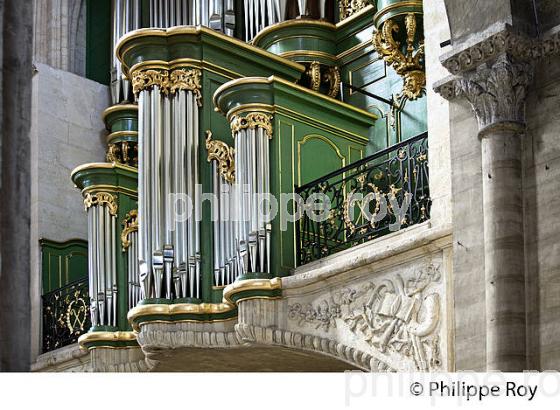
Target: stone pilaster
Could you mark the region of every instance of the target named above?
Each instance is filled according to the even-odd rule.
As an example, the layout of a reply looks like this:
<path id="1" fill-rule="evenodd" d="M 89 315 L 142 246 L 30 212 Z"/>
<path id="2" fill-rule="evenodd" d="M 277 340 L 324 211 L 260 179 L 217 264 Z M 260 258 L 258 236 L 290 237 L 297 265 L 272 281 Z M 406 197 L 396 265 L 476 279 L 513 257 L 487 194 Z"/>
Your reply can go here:
<path id="1" fill-rule="evenodd" d="M 505 53 L 490 61 L 485 61 L 474 70 L 462 72 L 457 69 L 458 76 L 437 87 L 436 91 L 447 99 L 464 98 L 469 101 L 479 124 L 479 135 L 481 139 L 482 167 L 485 280 L 486 294 L 486 358 L 487 370 L 520 371 L 526 369 L 526 327 L 523 214 L 522 168 L 522 136 L 525 130 L 525 99 L 528 85 L 532 82 L 532 65 Z"/>

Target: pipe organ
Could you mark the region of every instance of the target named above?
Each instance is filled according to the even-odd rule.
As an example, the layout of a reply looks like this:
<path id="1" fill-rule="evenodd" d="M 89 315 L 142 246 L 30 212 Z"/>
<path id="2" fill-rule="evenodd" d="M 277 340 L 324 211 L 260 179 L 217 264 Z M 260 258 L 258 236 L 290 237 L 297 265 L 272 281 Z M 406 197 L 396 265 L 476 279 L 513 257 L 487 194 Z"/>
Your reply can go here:
<path id="1" fill-rule="evenodd" d="M 88 237 L 89 255 L 94 256 L 89 258 L 89 289 L 91 321 L 93 326 L 117 326 L 117 300 L 118 290 L 116 274 L 115 236 L 116 232 L 117 205 L 116 199 L 111 193 L 103 192 L 98 192 L 93 194 L 87 193 L 84 199 L 84 205 L 87 212 L 88 224 Z"/>
<path id="2" fill-rule="evenodd" d="M 74 171 L 72 179 L 82 191 L 87 209 L 90 255 L 89 275 L 93 331 L 138 331 L 141 320 L 181 321 L 206 321 L 233 319 L 237 314 L 237 301 L 242 297 L 280 297 L 280 277 L 287 276 L 295 266 L 296 232 L 293 221 L 286 227 L 270 213 L 281 194 L 293 194 L 294 187 L 306 179 L 316 165 L 324 175 L 325 166 L 350 163 L 362 158 L 376 116 L 334 99 L 340 80 L 335 40 L 337 28 L 333 23 L 313 21 L 312 15 L 331 16 L 336 8 L 333 1 L 262 0 L 226 1 L 154 0 L 148 1 L 114 0 L 114 38 L 119 38 L 113 70 L 113 100 L 118 103 L 106 110 L 108 152 L 105 163 L 90 164 Z M 328 158 L 328 165 L 306 163 L 301 158 L 308 158 L 315 146 Z M 306 17 L 269 28 L 251 44 L 231 37 L 235 34 L 249 40 L 269 25 L 298 17 Z M 234 5 L 245 7 L 245 14 L 237 13 L 239 26 L 235 26 Z M 310 70 L 313 87 L 299 85 Z M 144 24 L 161 27 L 127 33 Z M 296 45 L 289 42 L 295 31 L 301 36 Z M 206 201 L 209 195 L 214 198 L 212 207 Z M 122 103 L 123 98 L 136 103 Z"/>
<path id="3" fill-rule="evenodd" d="M 236 202 L 239 206 L 239 211 L 242 216 L 238 221 L 235 240 L 237 248 L 240 272 L 244 275 L 250 273 L 270 273 L 270 265 L 271 221 L 266 217 L 270 214 L 263 207 L 265 197 L 270 195 L 270 176 L 269 141 L 272 137 L 272 117 L 266 113 L 256 112 L 251 112 L 244 116 L 235 116 L 231 121 L 231 127 L 235 143 L 236 160 L 235 160 L 238 189 L 242 194 Z"/>
<path id="4" fill-rule="evenodd" d="M 138 256 L 142 294 L 145 299 L 201 298 L 200 267 L 200 226 L 199 151 L 199 108 L 201 104 L 200 81 L 201 73 L 199 69 L 177 69 L 172 72 L 152 70 L 138 73 L 133 79 L 134 91 L 138 95 L 139 115 L 139 204 L 138 211 L 139 233 Z M 181 204 L 181 208 L 171 206 L 176 203 Z M 174 215 L 178 210 L 182 215 Z"/>

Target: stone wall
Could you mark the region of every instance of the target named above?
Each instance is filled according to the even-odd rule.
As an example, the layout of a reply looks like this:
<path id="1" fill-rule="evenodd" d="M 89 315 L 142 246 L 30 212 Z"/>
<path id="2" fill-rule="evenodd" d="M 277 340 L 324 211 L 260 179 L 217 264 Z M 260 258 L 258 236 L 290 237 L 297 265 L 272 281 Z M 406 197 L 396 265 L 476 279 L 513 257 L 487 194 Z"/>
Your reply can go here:
<path id="1" fill-rule="evenodd" d="M 84 76 L 86 64 L 85 58 L 86 54 L 86 0 L 34 0 L 34 37 L 33 41 L 34 55 L 34 60 L 62 70 L 69 71 Z"/>
<path id="2" fill-rule="evenodd" d="M 31 246 L 33 317 L 34 336 L 32 340 L 34 356 L 38 354 L 40 349 L 40 331 L 41 260 L 40 256 L 39 239 L 44 238 L 57 241 L 63 241 L 76 238 L 87 239 L 87 220 L 80 191 L 75 188 L 70 178 L 71 171 L 78 165 L 94 162 L 104 162 L 106 133 L 102 118 L 102 113 L 110 103 L 108 87 L 65 71 L 55 69 L 49 66 L 36 63 L 33 81 L 33 98 L 31 143 L 32 142 Z"/>

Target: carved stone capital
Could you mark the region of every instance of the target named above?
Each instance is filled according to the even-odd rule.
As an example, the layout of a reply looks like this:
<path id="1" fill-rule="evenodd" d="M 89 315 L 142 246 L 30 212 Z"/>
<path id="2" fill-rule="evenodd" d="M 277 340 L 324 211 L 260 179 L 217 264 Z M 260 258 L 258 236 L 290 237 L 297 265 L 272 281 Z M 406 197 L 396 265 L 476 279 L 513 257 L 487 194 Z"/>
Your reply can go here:
<path id="1" fill-rule="evenodd" d="M 506 54 L 514 60 L 518 62 L 529 62 L 553 55 L 560 54 L 560 32 L 554 34 L 541 40 L 532 38 L 512 32 L 510 26 L 505 26 L 503 30 L 484 39 L 474 44 L 469 45 L 442 56 L 442 65 L 452 74 L 457 75 L 474 69 L 483 64 L 494 60 L 502 54 Z"/>
<path id="2" fill-rule="evenodd" d="M 461 76 L 452 78 L 448 81 L 435 87 L 435 91 L 450 101 L 457 98 L 466 98 L 470 103 L 477 118 L 481 135 L 488 131 L 497 127 L 519 130 L 525 129 L 525 103 L 527 86 L 531 83 L 533 76 L 533 68 L 531 63 L 514 61 L 509 55 L 500 55 L 493 64 L 485 63 L 478 67 L 476 71 L 472 71 Z"/>

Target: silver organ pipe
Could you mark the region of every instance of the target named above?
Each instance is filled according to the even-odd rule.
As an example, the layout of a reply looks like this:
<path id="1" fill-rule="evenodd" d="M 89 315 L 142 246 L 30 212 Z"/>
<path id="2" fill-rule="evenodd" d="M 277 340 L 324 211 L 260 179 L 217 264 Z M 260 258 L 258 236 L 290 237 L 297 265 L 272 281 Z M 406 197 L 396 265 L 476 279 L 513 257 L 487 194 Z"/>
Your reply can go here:
<path id="1" fill-rule="evenodd" d="M 111 57 L 112 61 L 111 74 L 111 87 L 112 103 L 117 104 L 125 100 L 132 101 L 131 89 L 129 81 L 124 78 L 120 61 L 115 57 L 114 50 L 120 38 L 131 31 L 141 28 L 141 0 L 112 0 L 112 42 Z"/>
<path id="2" fill-rule="evenodd" d="M 88 274 L 90 287 L 89 292 L 91 303 L 91 318 L 93 326 L 117 326 L 117 296 L 118 292 L 116 270 L 116 220 L 117 216 L 109 202 L 114 202 L 113 195 L 106 193 L 99 193 L 95 194 L 88 194 L 84 202 L 86 205 L 88 222 L 89 270 Z"/>
<path id="3" fill-rule="evenodd" d="M 212 161 L 213 189 L 212 212 L 213 234 L 213 254 L 214 286 L 223 286 L 233 283 L 238 274 L 236 251 L 236 242 L 235 227 L 237 223 L 236 210 L 239 206 L 239 199 L 235 194 L 237 187 L 234 165 L 235 161 L 234 156 L 235 150 L 222 141 L 212 140 L 212 132 L 207 130 L 206 148 L 208 152 L 208 161 Z"/>
<path id="4" fill-rule="evenodd" d="M 234 117 L 232 125 L 235 147 L 235 174 L 234 195 L 230 196 L 229 210 L 239 206 L 239 212 L 233 219 L 233 224 L 224 226 L 224 234 L 225 240 L 223 246 L 225 254 L 219 262 L 227 266 L 232 266 L 232 273 L 228 275 L 226 270 L 226 280 L 229 284 L 240 275 L 250 273 L 270 273 L 271 265 L 270 245 L 271 227 L 264 204 L 269 205 L 267 197 L 270 193 L 269 150 L 269 139 L 271 135 L 271 117 L 266 114 L 257 112 L 248 114 L 242 121 L 239 117 Z M 221 201 L 220 209 L 228 207 Z M 220 181 L 222 187 L 225 181 Z"/>
<path id="5" fill-rule="evenodd" d="M 164 298 L 168 299 L 201 297 L 200 235 L 200 220 L 196 216 L 200 214 L 199 164 L 198 123 L 199 117 L 198 94 L 191 90 L 177 90 L 171 93 L 164 92 L 156 85 L 151 89 L 142 90 L 139 94 L 139 240 L 138 253 L 142 291 L 142 298 Z M 192 204 L 192 214 L 185 218 L 186 207 L 185 200 Z M 171 213 L 175 211 L 177 205 L 178 217 Z"/>

